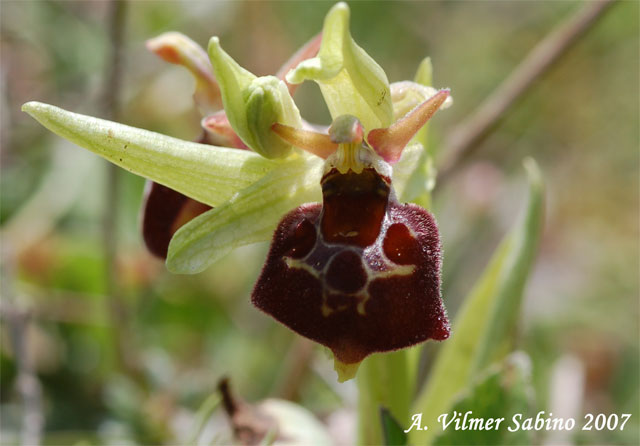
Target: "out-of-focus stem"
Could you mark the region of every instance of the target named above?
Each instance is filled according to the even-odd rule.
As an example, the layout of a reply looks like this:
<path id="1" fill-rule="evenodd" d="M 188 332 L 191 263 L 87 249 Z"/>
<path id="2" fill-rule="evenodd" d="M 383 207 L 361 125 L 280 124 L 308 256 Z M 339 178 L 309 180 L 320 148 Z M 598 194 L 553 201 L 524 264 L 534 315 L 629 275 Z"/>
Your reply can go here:
<path id="1" fill-rule="evenodd" d="M 17 370 L 16 382 L 18 390 L 22 398 L 23 405 L 21 439 L 21 445 L 36 446 L 40 444 L 44 420 L 42 409 L 42 392 L 40 383 L 34 371 L 28 351 L 28 330 L 30 315 L 28 311 L 6 303 L 2 307 L 2 315 L 7 323 L 12 350 Z"/>
<path id="2" fill-rule="evenodd" d="M 33 354 L 29 352 L 28 329 L 31 317 L 31 312 L 17 304 L 14 288 L 15 268 L 15 253 L 10 240 L 3 237 L 0 247 L 0 294 L 2 298 L 0 302 L 0 317 L 8 328 L 8 335 L 17 372 L 16 381 L 17 388 L 22 400 L 22 411 L 21 444 L 27 446 L 38 446 L 41 442 L 42 432 L 45 422 L 42 401 L 42 388 L 32 364 Z"/>
<path id="3" fill-rule="evenodd" d="M 442 151 L 444 157 L 439 167 L 438 184 L 443 184 L 458 165 L 476 149 L 478 145 L 505 115 L 518 99 L 524 95 L 534 84 L 537 79 L 545 73 L 588 31 L 616 0 L 596 0 L 585 2 L 582 8 L 553 30 L 529 52 L 525 58 L 501 84 L 460 124 L 453 129 L 443 146 Z"/>
<path id="4" fill-rule="evenodd" d="M 105 258 L 105 277 L 107 301 L 107 309 L 111 322 L 116 358 L 120 367 L 135 376 L 136 370 L 127 344 L 131 342 L 128 335 L 129 323 L 125 304 L 122 299 L 116 268 L 118 202 L 117 204 L 120 180 L 119 167 L 109 163 L 107 167 L 107 178 L 103 224 L 103 246 Z M 103 113 L 107 119 L 116 119 L 118 114 L 122 73 L 122 59 L 121 55 L 127 8 L 127 2 L 123 0 L 111 0 L 108 5 L 108 27 L 110 47 L 110 53 L 107 58 L 105 77 L 102 91 L 101 104 L 103 104 Z"/>

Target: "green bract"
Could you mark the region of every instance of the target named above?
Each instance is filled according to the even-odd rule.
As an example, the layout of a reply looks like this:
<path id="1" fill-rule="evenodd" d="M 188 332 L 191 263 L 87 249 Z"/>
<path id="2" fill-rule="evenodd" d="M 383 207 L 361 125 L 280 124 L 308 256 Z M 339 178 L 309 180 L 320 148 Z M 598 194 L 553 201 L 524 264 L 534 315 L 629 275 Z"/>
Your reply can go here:
<path id="1" fill-rule="evenodd" d="M 298 110 L 286 87 L 285 83 L 274 76 L 257 77 L 237 64 L 220 46 L 218 37 L 213 37 L 209 43 L 209 55 L 220 86 L 225 111 L 230 123 L 234 130 L 247 146 L 266 158 L 279 158 L 286 157 L 290 152 L 292 148 L 276 135 L 271 132 L 271 126 L 277 122 L 298 128 L 302 128 L 302 121 Z"/>
<path id="2" fill-rule="evenodd" d="M 367 53 L 354 42 L 349 31 L 349 7 L 344 3 L 338 3 L 329 12 L 324 22 L 322 44 L 317 57 L 302 62 L 286 76 L 288 82 L 295 84 L 308 80 L 315 80 L 319 85 L 333 119 L 344 114 L 357 116 L 366 130 L 387 127 L 393 123 L 393 113 L 388 80 L 383 70 Z"/>

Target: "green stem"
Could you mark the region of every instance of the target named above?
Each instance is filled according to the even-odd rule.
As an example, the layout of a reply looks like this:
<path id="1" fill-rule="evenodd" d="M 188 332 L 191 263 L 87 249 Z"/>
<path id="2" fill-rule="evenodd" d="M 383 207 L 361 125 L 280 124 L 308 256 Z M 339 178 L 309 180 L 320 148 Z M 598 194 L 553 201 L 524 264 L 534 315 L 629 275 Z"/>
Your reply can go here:
<path id="1" fill-rule="evenodd" d="M 373 355 L 364 360 L 357 374 L 357 380 L 359 392 L 358 413 L 358 444 L 365 445 L 380 445 L 385 443 L 381 424 L 380 408 L 385 407 L 402 426 L 409 420 L 411 399 L 414 394 L 418 359 L 420 351 L 419 347 L 393 352 Z"/>

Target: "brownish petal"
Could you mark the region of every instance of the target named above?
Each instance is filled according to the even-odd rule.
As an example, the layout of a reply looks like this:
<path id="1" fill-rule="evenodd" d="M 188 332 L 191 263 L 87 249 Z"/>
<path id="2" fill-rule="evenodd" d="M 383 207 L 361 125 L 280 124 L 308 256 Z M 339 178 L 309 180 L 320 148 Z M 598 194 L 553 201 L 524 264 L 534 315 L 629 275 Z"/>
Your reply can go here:
<path id="1" fill-rule="evenodd" d="M 150 252 L 160 258 L 166 259 L 169 242 L 179 228 L 194 218 L 212 208 L 211 207 L 164 186 L 147 180 L 142 210 L 142 230 L 145 243 Z M 220 111 L 204 118 L 202 124 L 204 131 L 198 142 L 205 144 L 211 144 L 226 147 L 248 150 L 246 146 L 232 129 L 224 111 Z"/>
<path id="2" fill-rule="evenodd" d="M 429 339 L 442 340 L 449 336 L 449 325 L 440 294 L 440 273 L 441 257 L 438 231 L 434 219 L 426 210 L 411 204 L 400 204 L 393 199 L 386 181 L 371 168 L 360 174 L 337 174 L 329 172 L 323 181 L 324 204 L 306 204 L 294 210 L 284 217 L 276 230 L 265 265 L 252 294 L 252 301 L 259 308 L 298 333 L 330 348 L 341 365 L 357 364 L 369 354 L 404 348 Z M 357 238 L 363 233 L 374 234 L 373 239 L 368 235 L 361 240 Z M 382 199 L 382 216 L 378 204 Z M 379 181 L 371 181 L 371 177 L 377 177 Z M 381 189 L 380 182 L 388 187 Z"/>
<path id="3" fill-rule="evenodd" d="M 371 130 L 367 136 L 367 140 L 371 147 L 386 161 L 392 164 L 396 163 L 400 159 L 403 149 L 420 129 L 435 113 L 449 96 L 450 92 L 448 89 L 443 89 L 419 105 L 389 127 Z"/>
<path id="4" fill-rule="evenodd" d="M 314 131 L 298 129 L 290 126 L 278 123 L 274 123 L 270 129 L 285 141 L 294 146 L 300 148 L 325 159 L 337 150 L 338 144 L 332 142 L 328 134 L 319 133 Z"/>

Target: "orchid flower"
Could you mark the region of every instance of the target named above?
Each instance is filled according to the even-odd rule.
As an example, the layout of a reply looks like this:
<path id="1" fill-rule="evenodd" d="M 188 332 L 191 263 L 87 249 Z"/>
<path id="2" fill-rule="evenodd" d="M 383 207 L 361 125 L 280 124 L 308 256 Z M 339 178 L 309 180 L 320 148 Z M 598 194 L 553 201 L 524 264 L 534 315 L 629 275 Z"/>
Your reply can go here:
<path id="1" fill-rule="evenodd" d="M 249 149 L 232 128 L 222 106 L 222 96 L 206 51 L 188 37 L 178 32 L 168 32 L 147 41 L 147 48 L 167 62 L 183 66 L 188 69 L 196 80 L 196 87 L 193 97 L 196 105 L 203 115 L 201 124 L 204 131 L 198 142 L 214 145 L 242 149 Z M 151 253 L 164 259 L 167 255 L 169 243 L 172 237 L 179 228 L 197 216 L 208 210 L 212 207 L 152 181 L 147 181 L 142 216 L 142 231 L 145 244 Z M 320 43 L 320 34 L 298 51 L 279 71 L 278 77 L 282 79 L 291 66 L 316 54 Z M 290 94 L 294 93 L 296 86 L 288 84 Z"/>
<path id="2" fill-rule="evenodd" d="M 352 39 L 349 30 L 349 8 L 340 2 L 328 12 L 321 34 L 304 47 L 274 76 L 257 77 L 243 68 L 223 50 L 217 37 L 210 39 L 207 58 L 203 49 L 181 34 L 170 33 L 148 41 L 148 47 L 167 61 L 185 66 L 196 78 L 195 102 L 203 114 L 203 135 L 198 144 L 66 111 L 44 103 L 30 102 L 22 107 L 48 129 L 132 172 L 158 183 L 150 192 L 145 205 L 145 240 L 156 247 L 171 272 L 192 274 L 202 271 L 237 246 L 272 239 L 265 265 L 253 291 L 251 300 L 256 306 L 296 332 L 328 347 L 333 353 L 340 381 L 353 377 L 360 362 L 369 354 L 403 348 L 429 339 L 444 340 L 449 336 L 449 325 L 440 292 L 441 249 L 435 218 L 425 209 L 400 201 L 411 178 L 424 162 L 424 148 L 416 134 L 437 110 L 451 104 L 450 91 L 408 81 L 390 84 L 382 68 Z M 297 85 L 308 79 L 318 83 L 333 120 L 326 134 L 303 120 L 292 96 Z M 424 62 L 419 78 L 430 78 L 430 64 Z"/>

